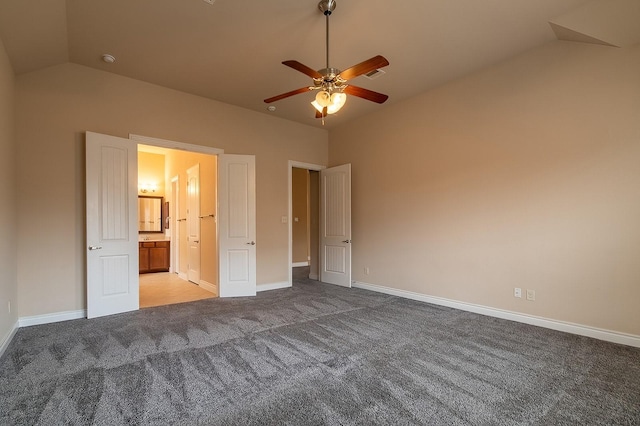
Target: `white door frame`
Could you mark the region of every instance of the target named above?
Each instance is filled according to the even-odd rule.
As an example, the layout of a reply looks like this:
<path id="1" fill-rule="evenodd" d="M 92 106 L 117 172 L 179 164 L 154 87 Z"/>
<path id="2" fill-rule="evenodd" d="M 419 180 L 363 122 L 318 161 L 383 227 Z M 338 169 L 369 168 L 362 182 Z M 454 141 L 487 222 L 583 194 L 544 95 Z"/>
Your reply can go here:
<path id="1" fill-rule="evenodd" d="M 290 160 L 288 162 L 288 221 L 287 219 L 288 227 L 288 286 L 291 287 L 293 281 L 292 270 L 293 266 L 292 259 L 292 250 L 293 252 L 292 243 L 293 234 L 292 215 L 293 201 L 292 180 L 293 168 L 299 168 L 314 171 L 319 171 L 324 170 L 326 166 Z"/>
<path id="2" fill-rule="evenodd" d="M 171 239 L 174 243 L 170 245 L 171 256 L 170 265 L 170 272 L 179 274 L 179 251 L 176 243 L 180 237 L 177 218 L 179 210 L 179 174 L 171 178 L 171 186 L 172 192 L 171 196 L 170 217 L 170 225 L 169 232 Z"/>
<path id="3" fill-rule="evenodd" d="M 223 149 L 192 144 L 145 136 L 133 134 L 129 134 L 129 139 L 134 140 L 141 144 L 160 147 L 164 148 L 191 152 L 209 155 L 217 155 L 225 153 Z M 180 266 L 178 262 L 179 258 L 179 246 L 172 243 L 171 246 L 176 245 L 176 262 L 174 271 L 183 279 L 187 280 L 187 276 L 180 276 Z M 178 206 L 176 203 L 176 215 L 175 222 L 172 223 L 175 232 L 178 233 L 178 225 L 177 218 L 179 212 L 177 211 Z M 172 231 L 172 236 L 174 235 Z"/>

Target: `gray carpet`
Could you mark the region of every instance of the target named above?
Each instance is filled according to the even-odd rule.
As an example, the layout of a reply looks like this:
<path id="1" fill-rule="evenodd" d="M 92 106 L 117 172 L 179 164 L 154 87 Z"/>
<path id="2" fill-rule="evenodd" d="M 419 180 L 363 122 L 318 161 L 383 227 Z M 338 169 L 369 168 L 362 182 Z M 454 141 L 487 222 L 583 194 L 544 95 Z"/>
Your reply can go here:
<path id="1" fill-rule="evenodd" d="M 93 320 L 77 320 L 20 329 L 0 361 L 0 425 L 28 425 L 91 424 L 100 425 L 140 424 L 223 425 L 516 425 L 520 424 L 551 425 L 640 425 L 640 350 L 549 330 L 356 289 L 346 289 L 310 281 L 297 274 L 293 288 L 260 293 L 256 298 L 208 300 L 155 308 Z"/>

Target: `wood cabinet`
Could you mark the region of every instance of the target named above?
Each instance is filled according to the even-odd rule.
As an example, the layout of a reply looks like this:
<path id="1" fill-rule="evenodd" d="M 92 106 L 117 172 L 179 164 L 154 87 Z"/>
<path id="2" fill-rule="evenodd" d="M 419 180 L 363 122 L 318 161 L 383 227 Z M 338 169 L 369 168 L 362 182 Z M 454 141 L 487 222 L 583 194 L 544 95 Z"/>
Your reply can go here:
<path id="1" fill-rule="evenodd" d="M 139 243 L 139 273 L 160 272 L 165 272 L 169 271 L 170 261 L 170 241 L 143 241 Z"/>

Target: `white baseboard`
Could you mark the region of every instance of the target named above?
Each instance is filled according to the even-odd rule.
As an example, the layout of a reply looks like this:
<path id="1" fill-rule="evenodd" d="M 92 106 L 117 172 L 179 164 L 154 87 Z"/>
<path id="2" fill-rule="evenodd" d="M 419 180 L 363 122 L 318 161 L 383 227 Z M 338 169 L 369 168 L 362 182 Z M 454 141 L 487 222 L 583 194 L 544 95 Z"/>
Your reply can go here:
<path id="1" fill-rule="evenodd" d="M 188 281 L 188 275 L 185 273 L 178 272 L 178 277 L 186 281 Z"/>
<path id="2" fill-rule="evenodd" d="M 204 289 L 216 295 L 218 295 L 218 289 L 217 285 L 208 282 L 204 280 L 200 280 L 199 286 Z"/>
<path id="3" fill-rule="evenodd" d="M 640 348 L 640 336 L 597 328 L 573 323 L 545 318 L 479 305 L 433 296 L 362 282 L 354 281 L 353 287 L 382 293 L 447 307 L 527 324 L 597 339 Z"/>
<path id="4" fill-rule="evenodd" d="M 279 289 L 292 287 L 290 283 L 286 281 L 281 282 L 269 283 L 264 284 L 260 284 L 256 286 L 256 291 L 258 292 Z"/>
<path id="5" fill-rule="evenodd" d="M 1 358 L 6 349 L 12 340 L 19 327 L 19 325 L 18 321 L 16 321 L 11 329 L 0 341 L 0 356 Z"/>
<path id="6" fill-rule="evenodd" d="M 76 319 L 87 318 L 86 310 L 77 310 L 75 311 L 69 311 L 26 317 L 20 317 L 18 321 L 19 327 L 25 327 L 58 322 Z"/>
<path id="7" fill-rule="evenodd" d="M 318 281 L 319 279 L 319 275 L 316 273 L 310 273 L 309 275 L 309 279 Z"/>
<path id="8" fill-rule="evenodd" d="M 309 262 L 307 261 L 305 262 L 296 262 L 292 263 L 292 267 L 298 267 L 309 266 Z"/>

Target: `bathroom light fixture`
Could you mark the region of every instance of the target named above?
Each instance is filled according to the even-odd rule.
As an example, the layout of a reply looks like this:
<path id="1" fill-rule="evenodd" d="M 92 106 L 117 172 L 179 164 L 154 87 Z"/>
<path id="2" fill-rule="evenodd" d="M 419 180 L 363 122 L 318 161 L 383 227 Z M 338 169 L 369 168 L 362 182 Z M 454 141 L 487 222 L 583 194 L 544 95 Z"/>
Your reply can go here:
<path id="1" fill-rule="evenodd" d="M 139 183 L 139 192 L 141 193 L 156 192 L 157 188 L 157 184 L 153 183 Z"/>

